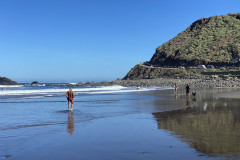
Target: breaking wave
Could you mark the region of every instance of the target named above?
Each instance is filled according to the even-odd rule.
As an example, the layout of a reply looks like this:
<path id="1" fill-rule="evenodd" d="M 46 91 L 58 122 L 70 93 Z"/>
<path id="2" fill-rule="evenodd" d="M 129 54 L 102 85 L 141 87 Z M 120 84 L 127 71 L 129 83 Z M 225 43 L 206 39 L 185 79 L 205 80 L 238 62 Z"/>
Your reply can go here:
<path id="1" fill-rule="evenodd" d="M 21 98 L 35 98 L 40 97 L 59 96 L 64 96 L 69 89 L 69 88 L 64 87 L 66 88 L 61 87 L 57 88 L 52 87 L 52 88 L 41 88 L 27 87 L 29 88 L 20 87 L 22 88 L 5 90 L 0 91 L 0 99 L 4 99 Z M 141 92 L 155 90 L 162 90 L 171 89 L 171 87 L 147 87 L 137 88 L 133 87 L 113 86 L 105 86 L 101 87 L 79 87 L 73 88 L 73 90 L 76 95 L 85 94 L 107 94 L 120 93 L 137 92 Z"/>

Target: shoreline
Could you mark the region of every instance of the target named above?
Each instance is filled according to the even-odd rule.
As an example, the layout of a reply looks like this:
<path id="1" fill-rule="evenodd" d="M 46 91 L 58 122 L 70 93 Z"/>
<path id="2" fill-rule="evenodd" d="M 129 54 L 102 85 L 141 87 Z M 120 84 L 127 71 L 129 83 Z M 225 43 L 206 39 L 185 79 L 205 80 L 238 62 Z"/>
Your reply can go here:
<path id="1" fill-rule="evenodd" d="M 82 82 L 76 83 L 40 83 L 41 85 L 43 84 L 46 86 L 94 86 L 92 87 L 101 86 L 107 86 L 118 85 L 126 87 L 154 87 L 152 86 L 163 87 L 167 86 L 169 87 L 173 87 L 176 83 L 179 88 L 184 88 L 187 84 L 191 86 L 189 87 L 200 88 L 240 88 L 240 79 L 236 77 L 221 78 L 209 77 L 186 77 L 182 78 L 165 78 L 147 79 L 127 80 L 118 79 L 116 80 L 108 81 L 94 82 L 94 81 L 83 83 Z M 24 83 L 20 83 L 19 85 L 24 85 Z M 9 86 L 13 86 L 11 85 L 9 84 Z"/>
<path id="2" fill-rule="evenodd" d="M 212 78 L 188 79 L 184 79 L 164 78 L 159 78 L 157 79 L 150 79 L 130 80 L 121 80 L 107 81 L 97 82 L 99 83 L 92 82 L 88 82 L 84 84 L 80 84 L 82 85 L 91 86 L 107 86 L 112 85 L 131 86 L 139 87 L 144 86 L 142 87 L 160 86 L 164 87 L 165 86 L 174 86 L 175 82 L 179 88 L 185 88 L 185 87 L 188 83 L 191 87 L 200 88 L 217 88 L 221 87 L 236 88 L 240 87 L 240 79 L 236 78 L 228 79 L 218 79 Z"/>

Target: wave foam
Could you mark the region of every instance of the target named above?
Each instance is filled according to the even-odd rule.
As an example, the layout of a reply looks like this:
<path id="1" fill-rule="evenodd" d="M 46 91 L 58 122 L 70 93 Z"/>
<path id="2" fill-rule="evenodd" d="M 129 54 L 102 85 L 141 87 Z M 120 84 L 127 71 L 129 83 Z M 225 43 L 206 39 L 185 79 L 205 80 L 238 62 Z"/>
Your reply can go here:
<path id="1" fill-rule="evenodd" d="M 0 88 L 12 88 L 19 87 L 23 87 L 25 85 L 0 85 Z"/>
<path id="2" fill-rule="evenodd" d="M 141 92 L 155 90 L 162 90 L 171 89 L 171 87 L 142 87 L 138 89 L 137 89 L 133 87 L 113 86 L 101 86 L 103 87 L 99 87 L 91 88 L 92 87 L 86 88 L 73 88 L 73 92 L 74 91 L 76 95 L 83 94 L 105 94 L 118 93 L 137 92 Z M 23 89 L 19 88 L 21 89 L 11 90 L 7 90 L 1 91 L 0 89 L 0 96 L 38 96 L 61 96 L 65 95 L 65 93 L 70 89 L 66 88 L 61 88 L 41 89 Z"/>

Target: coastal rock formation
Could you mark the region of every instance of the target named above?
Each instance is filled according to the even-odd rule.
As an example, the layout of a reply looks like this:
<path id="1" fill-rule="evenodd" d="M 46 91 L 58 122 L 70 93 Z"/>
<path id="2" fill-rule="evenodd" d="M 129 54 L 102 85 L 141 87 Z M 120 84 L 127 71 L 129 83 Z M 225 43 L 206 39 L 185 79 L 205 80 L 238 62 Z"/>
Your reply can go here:
<path id="1" fill-rule="evenodd" d="M 80 85 L 89 86 L 110 86 L 115 85 L 128 86 L 132 87 L 135 86 L 143 86 L 141 87 L 150 86 L 165 86 L 169 87 L 170 86 L 174 86 L 174 84 L 177 84 L 179 88 L 181 88 L 185 89 L 186 85 L 187 84 L 194 88 L 211 88 L 222 87 L 235 88 L 235 87 L 239 88 L 240 86 L 240 79 L 232 77 L 225 77 L 227 78 L 221 77 L 223 78 L 217 77 L 219 78 L 214 77 L 210 77 L 206 76 L 207 77 L 195 76 L 196 77 L 186 75 L 181 77 L 175 78 L 170 78 L 148 79 L 128 80 L 105 81 L 96 83 L 92 82 L 88 82 Z"/>
<path id="2" fill-rule="evenodd" d="M 123 79 L 135 79 L 131 77 L 136 77 L 139 79 L 150 76 L 148 74 L 157 70 L 153 68 L 145 69 L 143 65 L 151 67 L 165 67 L 188 66 L 196 66 L 202 64 L 209 64 L 217 66 L 230 65 L 235 64 L 233 65 L 239 64 L 240 52 L 240 13 L 237 14 L 231 14 L 225 15 L 215 16 L 208 18 L 203 18 L 198 20 L 193 23 L 184 31 L 180 33 L 175 37 L 157 48 L 155 53 L 149 62 L 146 62 L 142 65 L 138 65 L 133 68 Z"/>
<path id="3" fill-rule="evenodd" d="M 40 83 L 38 81 L 34 81 L 30 84 L 33 85 L 38 85 Z"/>
<path id="4" fill-rule="evenodd" d="M 149 63 L 153 65 L 162 66 L 175 66 L 182 65 L 184 66 L 204 64 L 221 64 L 230 63 L 234 59 L 238 59 L 240 54 L 240 14 L 227 14 L 229 15 L 216 16 L 208 18 L 203 18 L 196 21 L 185 30 L 172 39 L 157 48 L 155 53 L 151 59 Z"/>
<path id="5" fill-rule="evenodd" d="M 124 80 L 128 80 L 145 79 L 154 79 L 164 77 L 172 77 L 172 79 L 175 74 L 176 76 L 176 71 L 180 71 L 174 68 L 165 68 L 159 67 L 147 66 L 141 63 L 140 63 L 130 70 L 124 79 Z"/>
<path id="6" fill-rule="evenodd" d="M 0 77 L 0 85 L 18 85 L 18 83 L 14 81 L 11 80 L 11 79 L 4 77 Z"/>

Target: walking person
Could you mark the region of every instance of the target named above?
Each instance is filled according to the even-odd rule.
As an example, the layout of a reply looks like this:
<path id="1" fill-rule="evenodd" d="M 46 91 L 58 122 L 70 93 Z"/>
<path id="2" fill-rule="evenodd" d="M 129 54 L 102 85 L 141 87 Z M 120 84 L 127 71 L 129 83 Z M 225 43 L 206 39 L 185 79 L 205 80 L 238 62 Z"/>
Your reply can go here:
<path id="1" fill-rule="evenodd" d="M 189 92 L 190 94 L 190 88 L 188 84 L 187 85 L 185 89 L 186 89 L 186 98 L 188 99 L 190 96 Z"/>
<path id="2" fill-rule="evenodd" d="M 73 111 L 73 105 L 74 99 L 75 95 L 74 97 L 74 93 L 72 89 L 71 87 L 68 92 L 67 91 L 66 95 L 68 102 L 68 108 L 70 112 L 70 102 L 71 104 L 71 111 Z"/>
<path id="3" fill-rule="evenodd" d="M 178 87 L 177 83 L 175 83 L 174 86 L 174 91 L 175 99 L 179 98 L 178 97 L 177 91 Z"/>

